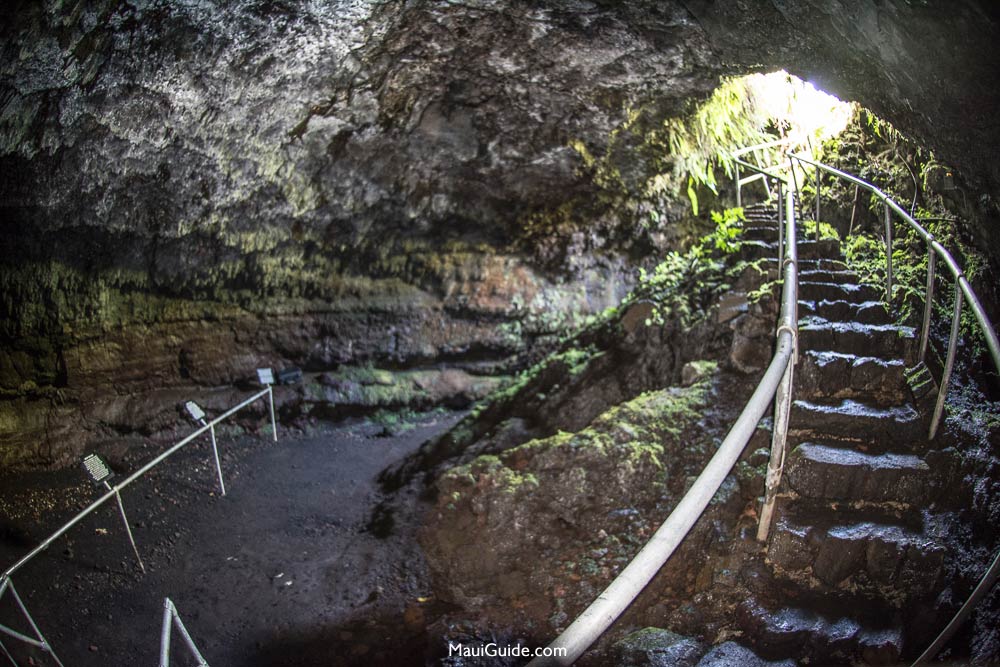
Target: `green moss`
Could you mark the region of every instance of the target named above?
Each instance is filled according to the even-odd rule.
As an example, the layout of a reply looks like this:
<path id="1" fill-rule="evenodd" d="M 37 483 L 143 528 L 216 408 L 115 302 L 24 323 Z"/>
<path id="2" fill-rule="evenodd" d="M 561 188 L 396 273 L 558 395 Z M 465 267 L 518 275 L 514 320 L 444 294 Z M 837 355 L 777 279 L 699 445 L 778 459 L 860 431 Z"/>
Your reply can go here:
<path id="1" fill-rule="evenodd" d="M 697 424 L 711 397 L 712 379 L 717 367 L 715 362 L 701 361 L 706 376 L 689 387 L 676 387 L 645 393 L 636 398 L 609 409 L 578 433 L 561 432 L 548 437 L 533 440 L 495 455 L 483 455 L 464 465 L 453 468 L 442 477 L 445 484 L 465 486 L 481 484 L 484 479 L 493 487 L 502 489 L 507 493 L 514 493 L 523 488 L 534 488 L 545 482 L 529 472 L 525 472 L 525 462 L 558 450 L 569 450 L 621 461 L 633 468 L 650 465 L 659 470 L 664 470 L 664 442 L 676 441 Z M 587 475 L 585 471 L 579 475 L 581 485 L 586 482 Z"/>
<path id="2" fill-rule="evenodd" d="M 828 222 L 820 221 L 819 225 L 820 239 L 826 239 L 840 241 L 840 236 L 836 229 Z M 802 223 L 804 229 L 801 235 L 802 240 L 812 240 L 816 238 L 816 221 L 811 220 L 807 220 Z"/>

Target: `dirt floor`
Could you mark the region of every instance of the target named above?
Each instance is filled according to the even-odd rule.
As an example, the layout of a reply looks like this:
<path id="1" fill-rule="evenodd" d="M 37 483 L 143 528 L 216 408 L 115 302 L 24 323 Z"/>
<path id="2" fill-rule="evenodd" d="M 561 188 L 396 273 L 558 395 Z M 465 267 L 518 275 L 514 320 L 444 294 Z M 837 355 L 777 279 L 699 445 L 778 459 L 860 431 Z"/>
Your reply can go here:
<path id="1" fill-rule="evenodd" d="M 88 517 L 12 577 L 19 593 L 66 667 L 157 664 L 164 597 L 170 597 L 208 663 L 221 666 L 422 665 L 428 642 L 426 628 L 445 611 L 432 597 L 423 558 L 414 536 L 421 506 L 413 492 L 396 505 L 405 508 L 372 524 L 371 516 L 380 498 L 373 481 L 376 473 L 457 421 L 458 413 L 421 419 L 411 430 L 391 436 L 381 426 L 360 421 L 322 427 L 308 435 L 284 435 L 278 443 L 252 437 L 219 439 L 228 496 L 220 497 L 208 442 L 196 442 L 126 489 L 122 495 L 147 572 L 140 574 L 113 502 Z M 0 566 L 11 565 L 81 508 L 100 495 L 81 469 L 0 477 Z M 22 665 L 51 665 L 51 660 L 7 637 L 2 641 Z M 0 603 L 0 622 L 27 633 L 8 593 Z M 175 632 L 172 665 L 193 664 Z M 127 458 L 122 472 L 126 474 L 154 456 L 152 449 Z"/>

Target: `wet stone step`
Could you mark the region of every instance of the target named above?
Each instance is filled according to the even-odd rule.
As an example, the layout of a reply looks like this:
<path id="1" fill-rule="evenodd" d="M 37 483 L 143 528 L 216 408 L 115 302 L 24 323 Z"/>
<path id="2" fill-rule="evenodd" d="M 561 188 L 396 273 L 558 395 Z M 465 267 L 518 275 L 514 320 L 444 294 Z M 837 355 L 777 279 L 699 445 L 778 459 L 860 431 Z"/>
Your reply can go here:
<path id="1" fill-rule="evenodd" d="M 740 243 L 739 252 L 740 259 L 747 261 L 751 261 L 773 257 L 777 257 L 778 250 L 776 241 L 774 242 L 749 239 L 751 240 L 744 240 Z"/>
<path id="2" fill-rule="evenodd" d="M 934 488 L 931 483 L 931 471 L 926 462 L 915 455 L 890 453 L 870 454 L 822 444 L 804 443 L 795 448 L 789 456 L 787 475 L 788 485 L 803 497 L 817 499 L 855 501 L 865 501 L 873 503 L 894 502 L 924 507 L 934 497 Z"/>
<path id="3" fill-rule="evenodd" d="M 905 360 L 911 358 L 915 349 L 915 334 L 913 328 L 889 324 L 884 325 L 849 322 L 831 321 L 815 316 L 800 317 L 799 326 L 799 341 L 804 350 L 833 351 L 852 354 L 876 356 L 886 358 L 901 358 Z"/>
<path id="4" fill-rule="evenodd" d="M 744 228 L 740 237 L 741 241 L 753 240 L 772 241 L 776 241 L 778 236 L 777 225 L 769 227 L 767 226 L 756 226 Z"/>
<path id="5" fill-rule="evenodd" d="M 800 273 L 813 270 L 836 271 L 840 271 L 849 270 L 847 265 L 842 259 L 824 258 L 800 258 L 798 263 Z"/>
<path id="6" fill-rule="evenodd" d="M 873 595 L 896 597 L 898 603 L 927 596 L 936 590 L 943 569 L 944 547 L 931 537 L 899 525 L 874 521 L 849 522 L 849 517 L 833 517 L 848 520 L 841 525 L 808 525 L 784 513 L 776 523 L 768 550 L 768 559 L 783 569 L 790 571 L 811 569 L 813 575 L 827 586 L 837 586 L 854 576 L 853 590 L 863 590 L 867 583 Z"/>
<path id="7" fill-rule="evenodd" d="M 802 355 L 796 382 L 796 395 L 805 398 L 868 398 L 882 405 L 901 402 L 906 399 L 905 366 L 902 360 L 864 356 L 828 351 L 809 350 Z"/>
<path id="8" fill-rule="evenodd" d="M 885 407 L 848 398 L 832 402 L 797 400 L 792 405 L 791 428 L 795 430 L 805 430 L 816 433 L 825 433 L 841 438 L 857 438 L 869 451 L 880 450 L 911 451 L 922 448 L 926 443 L 923 422 L 918 412 L 909 404 Z"/>
<path id="9" fill-rule="evenodd" d="M 881 294 L 877 288 L 869 285 L 853 283 L 821 282 L 816 282 L 800 279 L 799 290 L 799 298 L 805 300 L 848 300 L 858 302 L 880 300 Z"/>
<path id="10" fill-rule="evenodd" d="M 772 205 L 754 204 L 744 207 L 744 216 L 749 217 L 755 215 L 768 215 L 775 216 L 777 215 L 777 211 L 776 207 Z"/>
<path id="11" fill-rule="evenodd" d="M 802 662 L 826 665 L 856 663 L 859 659 L 870 665 L 889 665 L 897 662 L 903 650 L 902 629 L 897 625 L 873 628 L 864 626 L 857 620 L 847 615 L 825 615 L 808 608 L 788 607 L 768 609 L 753 599 L 741 603 L 737 613 L 741 627 L 750 639 L 757 653 L 768 658 L 794 656 Z"/>
<path id="12" fill-rule="evenodd" d="M 857 273 L 851 270 L 809 269 L 800 270 L 799 277 L 801 281 L 840 283 L 860 283 Z"/>
<path id="13" fill-rule="evenodd" d="M 829 321 L 854 322 L 870 324 L 892 325 L 893 321 L 885 307 L 880 301 L 870 301 L 856 302 L 852 300 L 823 300 L 813 301 L 799 299 L 799 310 L 800 316 L 815 316 Z"/>
<path id="14" fill-rule="evenodd" d="M 824 258 L 837 259 L 841 257 L 841 253 L 840 242 L 835 239 L 822 239 L 818 241 L 810 239 L 806 239 L 799 233 L 798 249 L 800 257 L 807 258 Z"/>
<path id="15" fill-rule="evenodd" d="M 798 264 L 800 277 L 800 282 L 802 279 L 802 273 L 809 271 L 840 271 L 847 270 L 846 264 L 842 260 L 824 259 L 808 259 L 800 257 Z M 777 243 L 767 245 L 775 251 L 773 256 L 769 254 L 760 259 L 765 268 L 769 268 L 776 269 L 780 263 L 777 260 Z"/>

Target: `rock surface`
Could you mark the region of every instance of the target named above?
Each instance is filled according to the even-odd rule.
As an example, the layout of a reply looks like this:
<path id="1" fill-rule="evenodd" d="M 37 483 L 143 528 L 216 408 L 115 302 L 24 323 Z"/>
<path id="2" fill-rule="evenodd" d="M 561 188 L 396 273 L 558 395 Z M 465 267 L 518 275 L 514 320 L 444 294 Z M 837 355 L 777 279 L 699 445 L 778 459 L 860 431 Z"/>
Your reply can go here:
<path id="1" fill-rule="evenodd" d="M 535 440 L 448 470 L 437 481 L 437 501 L 423 532 L 422 542 L 440 595 L 465 609 L 547 630 L 543 634 L 560 631 L 601 591 L 665 518 L 712 453 L 740 405 L 733 399 L 740 386 L 724 374 L 712 373 L 688 387 L 674 387 L 651 391 L 606 411 L 584 429 Z M 674 559 L 669 562 L 630 614 L 658 613 L 686 598 L 708 582 L 697 578 L 708 565 L 704 554 L 724 552 L 744 501 L 738 475 L 731 476 Z"/>
<path id="2" fill-rule="evenodd" d="M 996 10 L 970 0 L 939 7 L 906 1 L 861 2 L 851 9 L 810 2 L 788 5 L 758 0 L 737 8 L 724 3 L 639 1 L 612 5 L 554 0 L 522 6 L 491 0 L 472 2 L 261 4 L 247 0 L 62 3 L 14 2 L 0 31 L 0 229 L 4 250 L 0 263 L 0 427 L 5 461 L 64 462 L 88 442 L 144 427 L 125 418 L 102 418 L 123 396 L 231 384 L 259 365 L 292 363 L 320 372 L 345 362 L 383 361 L 410 366 L 433 360 L 506 356 L 575 318 L 616 304 L 633 283 L 632 268 L 652 251 L 674 247 L 687 236 L 682 203 L 649 192 L 650 179 L 671 173 L 671 159 L 644 137 L 709 93 L 723 74 L 783 66 L 876 109 L 932 146 L 977 183 L 1000 184 L 991 157 L 997 153 Z"/>

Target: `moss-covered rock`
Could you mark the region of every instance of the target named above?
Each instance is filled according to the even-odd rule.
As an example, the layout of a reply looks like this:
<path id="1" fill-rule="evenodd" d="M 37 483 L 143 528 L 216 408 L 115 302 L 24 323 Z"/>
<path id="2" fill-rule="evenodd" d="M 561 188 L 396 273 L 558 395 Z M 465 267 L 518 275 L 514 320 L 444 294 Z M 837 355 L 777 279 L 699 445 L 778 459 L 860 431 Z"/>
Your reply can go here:
<path id="1" fill-rule="evenodd" d="M 725 417 L 742 406 L 727 403 L 726 379 L 714 370 L 689 387 L 672 387 L 648 392 L 603 412 L 588 426 L 576 432 L 561 432 L 472 460 L 448 470 L 437 479 L 437 501 L 423 531 L 422 541 L 439 588 L 445 596 L 469 609 L 518 611 L 521 620 L 552 632 L 566 625 L 570 615 L 584 606 L 636 552 L 685 491 L 688 480 L 714 452 Z M 725 540 L 712 525 L 716 520 L 735 521 L 743 502 L 736 481 L 723 487 L 716 502 L 673 562 L 683 563 L 714 540 Z M 662 593 L 689 593 L 696 582 L 687 567 L 669 564 L 655 588 Z"/>

